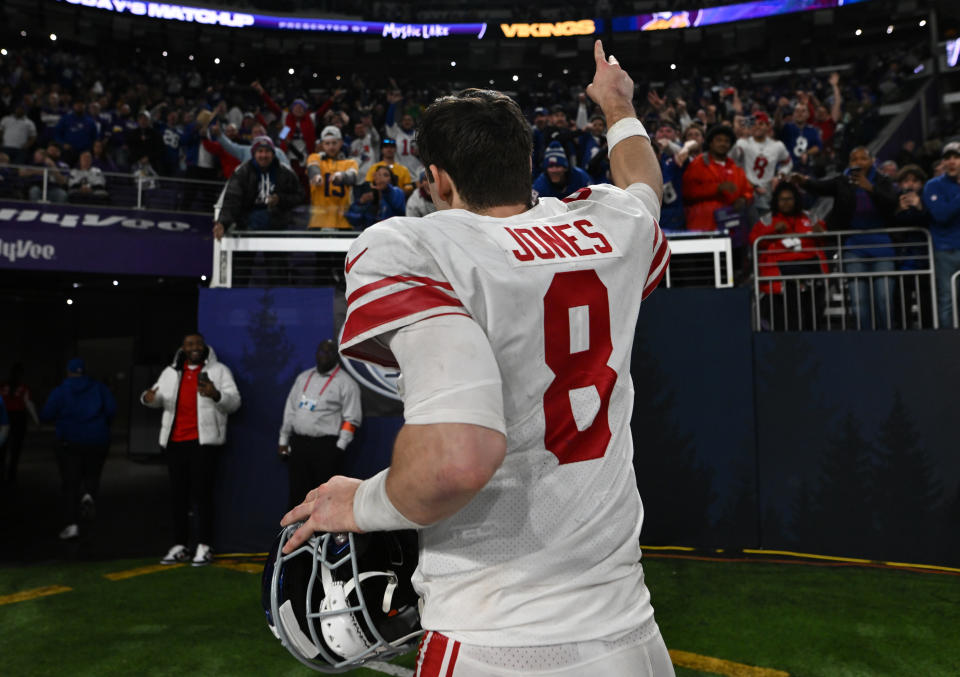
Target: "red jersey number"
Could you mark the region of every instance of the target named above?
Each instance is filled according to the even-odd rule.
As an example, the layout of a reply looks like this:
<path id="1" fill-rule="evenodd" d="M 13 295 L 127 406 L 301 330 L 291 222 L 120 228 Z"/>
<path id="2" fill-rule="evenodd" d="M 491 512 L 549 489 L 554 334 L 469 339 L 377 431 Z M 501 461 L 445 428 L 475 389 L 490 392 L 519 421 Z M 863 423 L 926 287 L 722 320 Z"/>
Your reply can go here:
<path id="1" fill-rule="evenodd" d="M 765 156 L 760 155 L 756 158 L 753 169 L 755 174 L 758 179 L 762 179 L 769 161 Z"/>
<path id="2" fill-rule="evenodd" d="M 558 458 L 560 464 L 579 462 L 603 457 L 611 439 L 608 415 L 608 406 L 618 374 L 607 364 L 612 352 L 608 290 L 593 269 L 556 273 L 544 298 L 545 360 L 555 377 L 543 396 L 545 419 L 545 447 Z M 600 401 L 599 409 L 588 427 L 579 431 L 573 412 L 570 395 L 572 390 L 594 386 Z M 571 352 L 571 309 L 586 306 L 588 321 L 587 345 L 585 349 Z"/>

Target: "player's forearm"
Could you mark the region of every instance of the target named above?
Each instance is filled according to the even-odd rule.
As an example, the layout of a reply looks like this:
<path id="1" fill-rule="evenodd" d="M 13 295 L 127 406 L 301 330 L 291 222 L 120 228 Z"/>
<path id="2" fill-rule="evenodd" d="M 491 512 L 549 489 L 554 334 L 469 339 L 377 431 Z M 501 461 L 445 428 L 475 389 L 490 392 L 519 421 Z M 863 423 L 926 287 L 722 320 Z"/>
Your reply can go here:
<path id="1" fill-rule="evenodd" d="M 636 183 L 643 183 L 649 185 L 654 191 L 658 198 L 662 199 L 663 183 L 659 164 L 649 139 L 641 136 L 633 136 L 625 139 L 616 145 L 610 152 L 610 160 L 611 174 L 615 185 L 621 188 L 625 188 Z"/>
<path id="2" fill-rule="evenodd" d="M 393 457 L 386 483 L 387 494 L 394 506 L 408 519 L 419 524 L 431 524 L 454 514 L 465 506 L 490 480 L 504 459 L 506 451 L 506 440 L 503 434 L 488 428 L 470 424 L 445 423 L 422 425 L 405 425 L 397 436 Z"/>

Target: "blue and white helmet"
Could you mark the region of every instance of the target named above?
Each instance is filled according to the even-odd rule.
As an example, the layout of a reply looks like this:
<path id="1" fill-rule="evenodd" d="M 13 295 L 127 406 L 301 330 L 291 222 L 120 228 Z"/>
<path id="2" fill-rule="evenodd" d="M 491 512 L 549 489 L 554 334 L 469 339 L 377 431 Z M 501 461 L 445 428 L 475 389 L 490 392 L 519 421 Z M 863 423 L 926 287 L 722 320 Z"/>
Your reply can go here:
<path id="1" fill-rule="evenodd" d="M 292 655 L 306 666 L 323 673 L 341 673 L 358 667 L 372 659 L 385 660 L 413 649 L 421 633 L 419 599 L 410 582 L 419 557 L 416 531 L 374 532 L 363 534 L 317 533 L 291 554 L 283 555 L 282 548 L 300 524 L 293 524 L 281 531 L 266 561 L 262 579 L 262 602 L 270 629 Z"/>

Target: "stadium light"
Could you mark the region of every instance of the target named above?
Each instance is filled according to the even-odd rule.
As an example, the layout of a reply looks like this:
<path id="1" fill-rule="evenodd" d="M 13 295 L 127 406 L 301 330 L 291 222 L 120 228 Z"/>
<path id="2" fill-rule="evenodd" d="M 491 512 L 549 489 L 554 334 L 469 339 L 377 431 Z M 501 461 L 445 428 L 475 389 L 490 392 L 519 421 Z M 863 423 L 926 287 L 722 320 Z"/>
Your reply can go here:
<path id="1" fill-rule="evenodd" d="M 202 274 L 200 278 L 202 282 L 207 280 L 207 276 L 204 274 L 203 276 Z"/>
<path id="2" fill-rule="evenodd" d="M 492 79 L 490 79 L 489 82 L 490 85 L 494 85 L 494 80 Z"/>
<path id="3" fill-rule="evenodd" d="M 450 64 L 451 67 L 456 67 L 456 61 L 451 61 Z"/>
<path id="4" fill-rule="evenodd" d="M 165 59 L 168 55 L 168 53 L 165 49 L 162 53 L 162 55 Z"/>
<path id="5" fill-rule="evenodd" d="M 214 63 L 215 65 L 219 65 L 220 64 L 220 60 L 219 57 L 215 57 L 214 59 Z"/>
<path id="6" fill-rule="evenodd" d="M 565 75 L 569 74 L 569 69 L 565 68 L 563 70 L 563 74 Z"/>
<path id="7" fill-rule="evenodd" d="M 70 298 L 69 298 L 67 299 L 66 300 L 66 304 L 69 305 L 73 305 L 74 301 Z"/>
<path id="8" fill-rule="evenodd" d="M 888 25 L 886 29 L 886 33 L 889 35 L 890 33 L 891 35 L 894 30 L 894 26 L 892 25 Z"/>
<path id="9" fill-rule="evenodd" d="M 543 76 L 542 72 L 538 72 L 537 76 L 538 78 L 542 78 Z"/>
<path id="10" fill-rule="evenodd" d="M 517 82 L 519 80 L 519 76 L 515 74 L 515 75 L 512 76 L 512 80 L 515 82 Z"/>
<path id="11" fill-rule="evenodd" d="M 241 62 L 240 65 L 241 68 L 244 68 L 245 66 L 245 62 Z"/>
<path id="12" fill-rule="evenodd" d="M 788 63 L 791 61 L 791 57 L 789 56 L 785 56 L 784 58 L 784 62 L 787 63 Z"/>
<path id="13" fill-rule="evenodd" d="M 192 61 L 194 60 L 194 55 L 190 54 L 188 57 L 189 60 Z"/>
<path id="14" fill-rule="evenodd" d="M 0 55 L 5 56 L 7 56 L 8 53 L 6 49 L 5 48 L 1 48 L 3 49 L 0 49 Z"/>
<path id="15" fill-rule="evenodd" d="M 288 70 L 288 74 L 290 75 L 294 75 L 295 71 L 295 69 L 293 68 L 289 68 Z"/>
<path id="16" fill-rule="evenodd" d="M 78 282 L 74 282 L 72 285 L 75 289 L 80 287 L 80 285 Z"/>
<path id="17" fill-rule="evenodd" d="M 21 30 L 20 33 L 21 37 L 27 37 L 27 33 L 25 30 Z"/>
<path id="18" fill-rule="evenodd" d="M 119 285 L 119 281 L 117 280 L 113 280 L 112 283 L 115 287 Z"/>
<path id="19" fill-rule="evenodd" d="M 676 70 L 677 67 L 675 63 L 671 63 L 670 66 L 670 70 Z"/>
<path id="20" fill-rule="evenodd" d="M 855 34 L 856 36 L 860 36 L 862 33 L 862 29 L 858 28 L 857 30 L 856 28 Z"/>
<path id="21" fill-rule="evenodd" d="M 312 75 L 313 78 L 318 78 L 318 74 L 317 72 L 313 72 Z"/>
<path id="22" fill-rule="evenodd" d="M 51 33 L 48 38 L 52 41 L 56 41 L 57 40 L 57 36 L 55 33 Z"/>
<path id="23" fill-rule="evenodd" d="M 927 22 L 925 21 L 927 20 L 923 19 L 919 22 L 919 26 L 921 27 L 925 27 Z"/>

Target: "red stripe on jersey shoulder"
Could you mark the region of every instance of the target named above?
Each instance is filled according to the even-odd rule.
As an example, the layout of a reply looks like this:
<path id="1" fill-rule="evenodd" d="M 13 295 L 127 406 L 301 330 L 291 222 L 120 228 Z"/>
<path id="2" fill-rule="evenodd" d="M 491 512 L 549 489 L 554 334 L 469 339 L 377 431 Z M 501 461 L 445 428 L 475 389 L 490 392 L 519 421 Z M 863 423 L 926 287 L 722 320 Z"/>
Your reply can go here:
<path id="1" fill-rule="evenodd" d="M 568 203 L 576 201 L 583 200 L 589 198 L 593 191 L 588 187 L 584 187 L 567 197 L 562 199 L 563 203 Z"/>
<path id="2" fill-rule="evenodd" d="M 458 299 L 433 286 L 419 286 L 398 291 L 387 295 L 355 308 L 349 313 L 343 330 L 342 343 L 347 343 L 358 336 L 372 329 L 402 318 L 433 308 L 446 307 L 464 307 Z"/>
<path id="3" fill-rule="evenodd" d="M 665 238 L 655 257 L 648 274 L 648 280 L 644 288 L 642 295 L 642 300 L 647 298 L 659 284 L 665 275 L 669 266 L 671 254 L 668 243 Z M 650 280 L 649 275 L 654 272 L 661 262 L 663 263 L 662 268 L 654 279 Z"/>
<path id="4" fill-rule="evenodd" d="M 376 281 L 360 287 L 350 294 L 346 302 L 350 304 L 364 295 L 382 287 L 401 282 L 413 282 L 423 284 L 429 286 L 435 286 L 453 291 L 453 287 L 450 283 L 420 276 L 394 275 Z"/>

